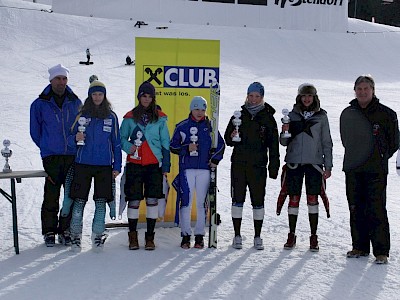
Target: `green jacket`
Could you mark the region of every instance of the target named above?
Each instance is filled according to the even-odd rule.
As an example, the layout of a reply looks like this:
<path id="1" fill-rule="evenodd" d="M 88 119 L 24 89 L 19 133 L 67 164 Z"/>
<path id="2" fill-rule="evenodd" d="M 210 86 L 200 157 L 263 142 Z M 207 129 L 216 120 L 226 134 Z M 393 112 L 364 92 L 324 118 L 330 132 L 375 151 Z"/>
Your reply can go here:
<path id="1" fill-rule="evenodd" d="M 350 106 L 344 109 L 340 117 L 340 132 L 342 143 L 345 149 L 343 165 L 343 171 L 348 172 L 352 171 L 377 173 L 382 172 L 388 174 L 388 159 L 399 149 L 399 132 L 397 114 L 393 110 L 379 102 L 379 99 L 374 96 L 370 104 L 363 110 L 359 105 L 357 99 L 353 99 L 350 103 Z"/>

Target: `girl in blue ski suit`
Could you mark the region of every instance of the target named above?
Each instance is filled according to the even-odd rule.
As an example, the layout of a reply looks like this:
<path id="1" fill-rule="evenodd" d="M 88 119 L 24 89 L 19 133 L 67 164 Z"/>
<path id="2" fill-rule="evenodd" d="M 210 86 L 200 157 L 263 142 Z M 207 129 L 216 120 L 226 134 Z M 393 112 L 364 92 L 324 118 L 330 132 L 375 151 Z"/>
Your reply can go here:
<path id="1" fill-rule="evenodd" d="M 206 206 L 205 202 L 210 182 L 210 167 L 215 167 L 222 158 L 225 148 L 225 142 L 218 131 L 218 144 L 217 149 L 212 149 L 211 128 L 210 122 L 206 116 L 207 101 L 202 97 L 196 95 L 192 100 L 190 106 L 191 113 L 188 118 L 177 124 L 170 145 L 170 149 L 172 153 L 179 155 L 179 173 L 175 181 L 178 181 L 178 192 L 180 221 L 182 241 L 180 246 L 185 249 L 190 248 L 190 240 L 192 232 L 190 218 L 194 192 L 196 192 L 196 197 L 197 219 L 194 231 L 195 239 L 195 248 L 204 248 L 203 238 L 205 233 L 206 211 Z"/>
<path id="2" fill-rule="evenodd" d="M 94 178 L 94 190 L 95 212 L 92 225 L 92 240 L 94 249 L 101 249 L 107 236 L 104 234 L 105 224 L 106 203 L 114 200 L 112 187 L 113 181 L 120 173 L 122 160 L 121 144 L 118 119 L 116 115 L 111 109 L 111 105 L 106 97 L 106 89 L 103 83 L 97 81 L 93 81 L 90 86 L 88 92 L 88 96 L 83 107 L 77 117 L 72 129 L 72 134 L 68 137 L 69 146 L 73 148 L 77 148 L 77 153 L 75 159 L 74 175 L 71 186 L 70 196 L 74 201 L 72 211 L 71 227 L 72 245 L 73 249 L 80 251 L 82 228 L 82 223 L 84 208 L 87 201 L 91 185 L 92 178 Z M 86 122 L 84 125 L 86 131 L 82 132 L 78 129 L 83 125 L 78 123 L 78 118 L 85 117 Z M 84 145 L 79 145 L 79 141 L 84 141 Z"/>

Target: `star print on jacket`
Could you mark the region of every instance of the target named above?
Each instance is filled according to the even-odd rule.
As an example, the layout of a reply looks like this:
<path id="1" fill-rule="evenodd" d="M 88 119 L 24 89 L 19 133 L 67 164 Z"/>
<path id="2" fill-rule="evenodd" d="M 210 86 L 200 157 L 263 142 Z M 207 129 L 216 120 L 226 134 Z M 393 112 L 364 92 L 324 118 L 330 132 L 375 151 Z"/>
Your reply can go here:
<path id="1" fill-rule="evenodd" d="M 318 123 L 317 121 L 309 120 L 304 122 L 305 124 L 305 128 L 304 126 L 303 132 L 307 133 L 309 136 L 313 137 L 311 130 L 311 127 Z"/>

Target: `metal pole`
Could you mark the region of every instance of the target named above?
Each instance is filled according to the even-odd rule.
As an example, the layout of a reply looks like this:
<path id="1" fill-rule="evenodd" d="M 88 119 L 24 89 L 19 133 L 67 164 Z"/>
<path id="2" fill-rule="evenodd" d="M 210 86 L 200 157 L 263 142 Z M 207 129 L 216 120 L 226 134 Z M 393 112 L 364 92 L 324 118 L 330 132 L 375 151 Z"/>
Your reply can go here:
<path id="1" fill-rule="evenodd" d="M 14 241 L 15 253 L 18 254 L 19 254 L 19 250 L 18 231 L 17 212 L 17 206 L 16 199 L 15 178 L 11 178 L 11 189 L 12 205 L 13 225 L 13 233 Z"/>

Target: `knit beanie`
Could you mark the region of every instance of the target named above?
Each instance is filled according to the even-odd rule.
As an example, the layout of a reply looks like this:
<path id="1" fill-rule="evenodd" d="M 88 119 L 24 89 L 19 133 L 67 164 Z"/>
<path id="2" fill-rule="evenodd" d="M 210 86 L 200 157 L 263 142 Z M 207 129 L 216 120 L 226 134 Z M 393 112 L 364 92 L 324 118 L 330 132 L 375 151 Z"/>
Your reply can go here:
<path id="1" fill-rule="evenodd" d="M 94 81 L 99 79 L 98 78 L 97 75 L 91 75 L 89 78 L 89 82 L 90 84 Z"/>
<path id="2" fill-rule="evenodd" d="M 317 91 L 314 85 L 309 83 L 304 83 L 300 85 L 298 89 L 298 95 L 313 95 L 313 96 L 317 95 Z"/>
<path id="3" fill-rule="evenodd" d="M 155 89 L 153 85 L 150 82 L 146 81 L 140 85 L 137 96 L 137 99 L 140 100 L 140 97 L 144 95 L 145 94 L 149 94 L 154 100 L 155 96 Z"/>
<path id="4" fill-rule="evenodd" d="M 94 92 L 102 92 L 105 96 L 106 94 L 106 89 L 105 85 L 101 82 L 97 80 L 94 80 L 90 85 L 88 90 L 88 94 L 89 98 Z"/>
<path id="5" fill-rule="evenodd" d="M 247 91 L 247 94 L 250 94 L 252 92 L 257 92 L 262 96 L 264 96 L 264 87 L 261 83 L 257 82 L 254 82 L 250 84 Z"/>
<path id="6" fill-rule="evenodd" d="M 205 111 L 207 108 L 207 102 L 203 97 L 199 96 L 194 96 L 190 104 L 190 111 L 192 111 L 196 109 L 203 110 Z"/>
<path id="7" fill-rule="evenodd" d="M 48 69 L 49 75 L 49 81 L 50 81 L 54 78 L 58 76 L 63 76 L 68 78 L 69 73 L 69 69 L 62 65 L 63 64 L 59 64 L 57 65 L 52 67 Z"/>

